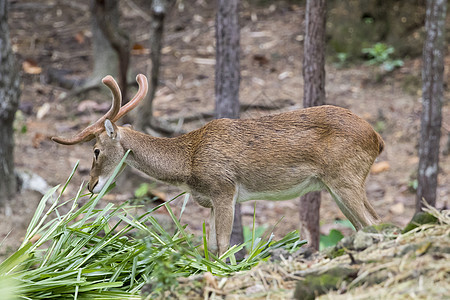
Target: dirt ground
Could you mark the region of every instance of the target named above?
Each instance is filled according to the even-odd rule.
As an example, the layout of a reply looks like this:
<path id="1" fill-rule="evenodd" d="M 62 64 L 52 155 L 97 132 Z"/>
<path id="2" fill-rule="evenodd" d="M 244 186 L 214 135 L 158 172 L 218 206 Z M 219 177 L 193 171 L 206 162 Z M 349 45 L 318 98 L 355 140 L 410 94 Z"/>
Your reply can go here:
<path id="1" fill-rule="evenodd" d="M 46 74 L 50 68 L 69 70 L 74 77 L 88 77 L 93 67 L 91 51 L 92 38 L 88 1 L 51 0 L 31 1 L 11 1 L 10 14 L 10 26 L 13 48 L 22 67 L 22 84 L 21 113 L 17 120 L 15 162 L 18 169 L 30 171 L 44 178 L 50 186 L 64 183 L 76 162 L 80 160 L 80 166 L 66 193 L 67 197 L 73 196 L 81 183 L 87 179 L 92 157 L 92 143 L 68 147 L 53 143 L 49 138 L 55 135 L 69 136 L 94 121 L 108 109 L 109 94 L 106 90 L 89 92 L 78 97 L 65 97 L 69 91 L 47 83 Z M 368 197 L 384 221 L 404 226 L 414 214 L 415 197 L 410 188 L 418 162 L 417 146 L 420 126 L 420 59 L 404 59 L 405 65 L 377 83 L 374 79 L 378 70 L 374 67 L 359 65 L 343 69 L 327 63 L 326 87 L 328 103 L 348 108 L 368 121 L 382 133 L 387 147 L 377 161 L 387 163 L 390 169 L 369 176 L 367 186 Z M 243 104 L 277 105 L 278 110 L 249 109 L 242 113 L 243 118 L 300 108 L 303 94 L 302 65 L 302 42 L 304 31 L 304 7 L 281 2 L 263 7 L 256 7 L 243 2 L 241 14 L 241 80 L 240 99 Z M 180 121 L 183 130 L 195 129 L 208 120 L 181 122 L 185 117 L 214 110 L 214 8 L 206 1 L 180 1 L 185 6 L 177 5 L 167 19 L 162 61 L 161 85 L 155 100 L 155 117 Z M 121 26 L 126 29 L 137 46 L 131 60 L 131 74 L 147 73 L 150 64 L 148 52 L 149 29 L 148 10 L 143 9 L 143 1 L 121 1 Z M 0 211 L 0 241 L 9 234 L 0 252 L 4 254 L 17 246 L 41 196 L 34 191 L 22 191 Z M 256 201 L 257 225 L 272 227 L 280 220 L 275 230 L 276 237 L 298 228 L 298 200 L 280 202 Z M 132 197 L 135 188 L 141 183 L 151 181 L 131 171 L 127 177 L 105 200 L 119 203 Z M 441 155 L 437 207 L 448 208 L 450 200 L 450 156 Z M 193 233 L 201 233 L 202 219 L 207 219 L 208 211 L 190 200 L 182 219 Z M 344 218 L 329 195 L 324 191 L 321 210 L 322 230 L 327 232 L 337 218 Z M 443 118 L 447 130 L 443 129 L 442 148 L 447 141 L 447 131 L 450 127 L 449 80 L 447 67 L 446 100 L 443 107 Z M 254 203 L 243 204 L 244 224 L 251 225 Z M 165 185 L 158 185 L 158 190 L 166 194 L 169 199 L 180 191 Z M 175 211 L 180 212 L 182 201 L 175 200 L 172 205 Z M 450 66 L 450 54 L 445 65 Z"/>

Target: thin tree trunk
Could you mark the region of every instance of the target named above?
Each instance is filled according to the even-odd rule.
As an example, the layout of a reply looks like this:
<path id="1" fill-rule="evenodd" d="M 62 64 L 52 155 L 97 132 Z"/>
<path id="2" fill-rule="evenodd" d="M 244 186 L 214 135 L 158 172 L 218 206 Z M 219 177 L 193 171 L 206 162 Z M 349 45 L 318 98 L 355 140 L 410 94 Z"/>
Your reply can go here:
<path id="1" fill-rule="evenodd" d="M 216 55 L 215 78 L 215 100 L 216 118 L 239 118 L 240 107 L 239 102 L 240 68 L 239 52 L 240 48 L 240 30 L 238 22 L 238 0 L 218 0 L 218 8 L 216 18 Z M 230 245 L 240 244 L 243 243 L 243 233 L 241 211 L 241 205 L 236 202 L 232 235 Z M 238 253 L 238 260 L 244 257 L 244 252 Z"/>
<path id="2" fill-rule="evenodd" d="M 426 35 L 423 51 L 423 55 L 422 78 L 423 82 L 422 91 L 423 96 L 421 122 L 421 135 L 419 149 L 418 187 L 416 195 L 416 212 L 420 211 L 423 206 L 422 199 L 425 199 L 430 205 L 435 206 L 436 200 L 437 179 L 439 168 L 439 148 L 441 131 L 442 115 L 441 111 L 443 96 L 443 86 L 445 47 L 445 40 L 446 0 L 427 0 L 426 5 L 426 25 L 425 23 Z"/>
<path id="3" fill-rule="evenodd" d="M 215 79 L 215 94 L 216 118 L 239 118 L 239 96 L 240 74 L 239 46 L 240 38 L 240 33 L 238 21 L 238 0 L 233 0 L 229 1 L 223 0 L 218 0 L 218 10 L 216 18 L 216 56 Z"/>
<path id="4" fill-rule="evenodd" d="M 120 30 L 119 25 L 120 14 L 117 0 L 90 0 L 91 25 L 93 36 L 93 69 L 90 75 L 79 79 L 67 78 L 65 76 L 69 71 L 49 68 L 48 73 L 50 80 L 67 89 L 73 89 L 67 97 L 72 97 L 78 94 L 103 85 L 101 83 L 102 78 L 108 75 L 118 78 L 119 84 L 121 88 L 123 99 L 128 100 L 126 97 L 127 89 L 127 73 L 129 62 L 129 39 L 127 34 Z"/>
<path id="5" fill-rule="evenodd" d="M 167 13 L 167 12 L 174 2 L 173 0 L 153 0 L 151 6 L 152 19 L 150 31 L 150 48 L 151 46 L 150 58 L 152 63 L 151 67 L 149 91 L 143 105 L 139 111 L 138 115 L 137 128 L 144 131 L 147 127 L 153 128 L 155 127 L 153 115 L 153 102 L 158 85 L 159 79 L 161 60 L 161 51 L 163 43 L 164 23 Z"/>
<path id="6" fill-rule="evenodd" d="M 326 0 L 308 0 L 306 10 L 306 25 L 304 45 L 303 73 L 304 81 L 304 97 L 303 101 L 304 107 L 323 105 L 325 102 L 325 31 L 326 9 Z M 302 238 L 308 239 L 308 247 L 317 250 L 319 249 L 319 230 L 320 208 L 321 197 L 320 192 L 313 192 L 300 197 L 300 225 Z"/>
<path id="7" fill-rule="evenodd" d="M 127 73 L 129 65 L 130 55 L 130 40 L 128 35 L 119 26 L 119 7 L 118 9 L 119 1 L 117 0 L 94 0 L 92 11 L 94 19 L 94 23 L 96 22 L 113 49 L 116 51 L 119 61 L 119 83 L 124 101 L 124 104 L 128 99 L 126 98 L 127 92 Z"/>
<path id="8" fill-rule="evenodd" d="M 112 75 L 113 77 L 117 77 L 119 73 L 119 60 L 118 53 L 113 48 L 111 44 L 101 28 L 99 22 L 99 16 L 97 13 L 97 6 L 98 4 L 96 0 L 91 0 L 90 8 L 91 14 L 91 26 L 93 34 L 93 70 L 89 79 L 84 83 L 87 85 L 98 86 L 104 76 L 108 75 Z M 118 9 L 116 8 L 112 10 L 113 16 L 117 18 L 119 17 Z M 118 19 L 115 19 L 116 25 L 118 27 Z"/>
<path id="9" fill-rule="evenodd" d="M 9 35 L 8 16 L 8 0 L 0 0 L 0 205 L 4 205 L 6 201 L 12 197 L 16 191 L 16 180 L 14 170 L 14 138 L 13 121 L 18 107 L 20 92 L 18 71 L 13 53 L 12 53 Z"/>

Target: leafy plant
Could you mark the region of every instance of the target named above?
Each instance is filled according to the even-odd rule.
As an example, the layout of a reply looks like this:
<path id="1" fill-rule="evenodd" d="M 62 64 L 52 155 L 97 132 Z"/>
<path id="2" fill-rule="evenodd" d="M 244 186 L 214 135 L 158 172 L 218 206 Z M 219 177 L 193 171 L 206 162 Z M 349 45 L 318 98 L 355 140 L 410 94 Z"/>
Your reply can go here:
<path id="1" fill-rule="evenodd" d="M 363 48 L 361 52 L 369 56 L 368 65 L 376 65 L 381 66 L 383 70 L 389 72 L 393 70 L 397 67 L 403 66 L 403 61 L 398 59 L 394 60 L 389 56 L 395 52 L 394 48 L 384 43 L 376 43 L 370 48 Z"/>
<path id="2" fill-rule="evenodd" d="M 154 200 L 158 198 L 156 196 L 152 196 L 150 192 L 155 186 L 155 184 L 143 183 L 141 183 L 138 188 L 134 191 L 134 197 L 135 197 L 132 202 L 134 204 L 140 205 L 154 201 Z"/>
<path id="3" fill-rule="evenodd" d="M 345 219 L 338 219 L 340 220 L 335 220 L 335 223 L 340 225 L 341 226 L 352 229 L 353 231 L 357 231 L 356 230 L 354 226 L 350 221 L 351 220 Z"/>
<path id="4" fill-rule="evenodd" d="M 22 112 L 23 111 L 17 110 L 15 114 L 15 117 L 13 125 L 14 131 L 23 134 L 25 134 L 28 130 L 26 122 L 26 118 Z"/>
<path id="5" fill-rule="evenodd" d="M 194 243 L 192 234 L 188 234 L 171 209 L 169 203 L 161 204 L 145 214 L 134 217 L 128 212 L 135 208 L 127 203 L 117 206 L 110 203 L 102 208 L 98 207 L 99 200 L 113 187 L 112 182 L 124 161 L 127 153 L 108 182 L 98 195 L 83 194 L 84 186 L 80 187 L 75 197 L 63 201 L 63 194 L 76 170 L 76 166 L 58 195 L 59 186 L 50 189 L 40 202 L 29 225 L 23 242 L 19 249 L 0 264 L 0 292 L 5 300 L 19 298 L 28 299 L 140 299 L 139 291 L 149 281 L 157 295 L 176 287 L 176 277 L 196 274 L 207 271 L 215 275 L 226 276 L 238 271 L 247 270 L 269 257 L 271 251 L 281 247 L 292 250 L 306 243 L 299 240 L 298 232 L 291 232 L 278 241 L 274 241 L 272 235 L 268 239 L 256 238 L 254 230 L 251 239 L 244 244 L 232 247 L 219 258 L 208 252 L 205 233 L 203 245 Z M 174 234 L 167 233 L 150 214 L 163 205 L 165 206 L 177 228 Z M 251 244 L 248 256 L 238 264 L 234 256 L 239 250 Z M 143 232 L 147 238 L 138 240 L 131 233 L 136 231 Z M 85 200 L 86 204 L 80 206 L 80 202 Z M 226 259 L 232 263 L 226 264 Z"/>
<path id="6" fill-rule="evenodd" d="M 345 52 L 338 52 L 336 55 L 337 62 L 335 63 L 336 67 L 341 68 L 342 68 L 348 65 L 348 62 L 349 54 Z"/>
<path id="7" fill-rule="evenodd" d="M 62 196 L 77 167 L 75 167 L 60 194 L 56 196 L 59 186 L 50 189 L 40 202 L 28 227 L 23 243 L 17 251 L 0 264 L 0 281 L 14 280 L 16 284 L 10 293 L 26 299 L 60 299 L 69 297 L 73 299 L 139 299 L 137 292 L 146 281 L 148 276 L 142 255 L 146 248 L 141 242 L 126 236 L 134 227 L 129 224 L 121 224 L 127 222 L 128 208 L 126 203 L 117 207 L 111 204 L 102 209 L 96 208 L 97 203 L 109 189 L 113 178 L 117 173 L 111 178 L 99 195 L 91 197 L 84 206 L 78 207 L 80 199 L 90 196 L 82 194 L 82 185 L 75 197 L 66 201 L 62 201 Z M 116 218 L 120 219 L 111 227 L 110 222 Z M 60 213 L 65 209 L 69 211 L 65 214 Z M 52 215 L 53 219 L 47 220 Z"/>
<path id="8" fill-rule="evenodd" d="M 408 183 L 408 189 L 411 193 L 415 193 L 417 191 L 418 185 L 418 179 L 411 179 Z"/>
<path id="9" fill-rule="evenodd" d="M 246 241 L 251 240 L 254 235 L 254 238 L 262 238 L 264 233 L 265 233 L 268 228 L 268 227 L 264 225 L 262 226 L 257 226 L 253 232 L 253 228 L 248 226 L 243 226 L 243 231 L 244 241 Z M 250 246 L 252 245 L 247 245 L 247 251 L 250 250 Z"/>
<path id="10" fill-rule="evenodd" d="M 328 235 L 320 235 L 319 249 L 322 250 L 329 247 L 334 246 L 341 240 L 344 236 L 341 231 L 334 229 L 332 229 L 329 233 Z"/>
<path id="11" fill-rule="evenodd" d="M 341 231 L 340 231 L 336 229 L 332 229 L 327 236 L 322 234 L 320 236 L 319 245 L 319 249 L 322 250 L 329 247 L 335 246 L 344 236 Z M 355 228 L 349 220 L 345 219 L 346 220 L 337 220 L 334 222 L 342 226 L 355 230 Z"/>
<path id="12" fill-rule="evenodd" d="M 149 190 L 149 184 L 147 183 L 141 183 L 139 187 L 135 190 L 134 195 L 136 199 L 140 199 L 144 198 L 147 194 Z"/>
<path id="13" fill-rule="evenodd" d="M 387 125 L 385 120 L 377 120 L 375 124 L 374 123 L 374 127 L 375 131 L 381 134 L 386 130 Z"/>

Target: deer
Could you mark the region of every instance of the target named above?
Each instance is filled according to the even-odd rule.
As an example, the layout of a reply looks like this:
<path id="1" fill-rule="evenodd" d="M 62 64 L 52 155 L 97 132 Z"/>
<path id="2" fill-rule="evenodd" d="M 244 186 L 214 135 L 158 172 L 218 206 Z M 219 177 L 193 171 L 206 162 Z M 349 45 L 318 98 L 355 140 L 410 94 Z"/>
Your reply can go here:
<path id="1" fill-rule="evenodd" d="M 93 149 L 93 161 L 87 188 L 92 193 L 99 193 L 127 151 L 129 151 L 125 164 L 140 170 L 156 180 L 177 186 L 189 193 L 199 205 L 211 209 L 209 225 L 208 249 L 221 256 L 228 248 L 233 224 L 235 203 L 251 200 L 286 200 L 295 198 L 312 191 L 327 190 L 343 213 L 357 230 L 380 222 L 380 218 L 368 200 L 365 189 L 365 182 L 373 163 L 384 147 L 384 141 L 368 122 L 344 108 L 328 105 L 307 108 L 251 119 L 215 119 L 200 128 L 176 137 L 155 137 L 135 130 L 128 126 L 119 126 L 115 123 L 123 116 L 136 107 L 148 92 L 147 78 L 140 73 L 136 78 L 139 88 L 134 97 L 125 105 L 121 107 L 121 91 L 113 77 L 109 75 L 101 80 L 112 92 L 112 105 L 108 112 L 94 123 L 70 138 L 52 137 L 53 141 L 67 146 L 96 139 Z"/>

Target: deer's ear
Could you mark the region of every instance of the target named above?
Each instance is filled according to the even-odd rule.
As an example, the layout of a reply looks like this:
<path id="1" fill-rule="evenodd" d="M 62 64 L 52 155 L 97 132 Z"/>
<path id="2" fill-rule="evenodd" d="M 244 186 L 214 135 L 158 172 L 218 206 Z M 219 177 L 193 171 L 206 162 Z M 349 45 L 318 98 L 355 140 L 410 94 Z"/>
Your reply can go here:
<path id="1" fill-rule="evenodd" d="M 117 134 L 118 130 L 117 126 L 108 119 L 106 119 L 104 123 L 104 126 L 107 134 L 111 139 L 115 139 L 117 138 Z"/>

